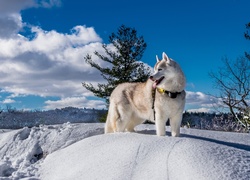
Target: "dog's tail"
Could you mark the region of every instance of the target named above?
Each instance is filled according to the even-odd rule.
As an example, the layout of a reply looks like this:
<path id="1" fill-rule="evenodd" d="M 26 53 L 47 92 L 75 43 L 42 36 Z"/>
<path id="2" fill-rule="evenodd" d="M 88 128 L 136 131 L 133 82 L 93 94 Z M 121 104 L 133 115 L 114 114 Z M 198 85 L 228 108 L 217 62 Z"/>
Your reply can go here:
<path id="1" fill-rule="evenodd" d="M 117 121 L 119 117 L 118 109 L 116 108 L 117 107 L 112 104 L 114 103 L 110 103 L 110 104 L 107 117 L 105 127 L 105 134 L 107 133 L 111 133 L 116 132 L 117 127 L 116 126 Z"/>

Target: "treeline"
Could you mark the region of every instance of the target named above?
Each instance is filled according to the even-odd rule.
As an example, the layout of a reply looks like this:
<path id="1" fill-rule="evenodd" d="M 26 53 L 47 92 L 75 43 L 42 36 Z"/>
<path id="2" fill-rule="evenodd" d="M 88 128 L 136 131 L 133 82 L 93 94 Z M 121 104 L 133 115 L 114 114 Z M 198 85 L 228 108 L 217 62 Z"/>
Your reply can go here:
<path id="1" fill-rule="evenodd" d="M 104 118 L 108 111 L 103 109 L 104 110 L 82 108 L 68 107 L 59 109 L 44 111 L 35 110 L 31 111 L 17 110 L 14 108 L 9 107 L 4 110 L 0 110 L 0 129 L 16 129 L 24 127 L 32 127 L 34 126 L 45 125 L 62 124 L 67 122 L 74 123 L 92 123 L 105 122 Z M 230 113 L 219 113 L 221 114 L 199 112 L 195 113 L 191 112 L 184 112 L 183 114 L 182 127 L 187 128 L 191 128 L 200 129 L 221 131 L 240 132 L 249 132 L 237 121 L 235 121 L 233 115 Z M 146 121 L 145 123 L 151 123 Z"/>
<path id="2" fill-rule="evenodd" d="M 202 112 L 196 113 L 188 112 L 184 112 L 183 115 L 182 127 L 191 128 L 201 129 L 212 130 L 220 131 L 239 132 L 249 132 L 249 130 L 243 126 L 242 125 L 240 122 L 235 120 L 234 116 L 230 113 L 218 113 L 220 114 L 212 113 L 206 113 Z M 237 117 L 242 118 L 240 114 L 237 115 L 239 116 Z"/>
<path id="3" fill-rule="evenodd" d="M 35 110 L 31 111 L 17 110 L 14 108 L 6 108 L 5 110 L 1 110 L 0 113 L 0 129 L 16 129 L 24 127 L 32 127 L 34 126 L 45 125 L 62 124 L 67 122 L 76 123 L 95 123 L 99 122 L 100 117 L 105 113 L 106 113 L 106 110 L 102 110 L 82 108 L 67 107 L 65 108 L 45 111 Z"/>

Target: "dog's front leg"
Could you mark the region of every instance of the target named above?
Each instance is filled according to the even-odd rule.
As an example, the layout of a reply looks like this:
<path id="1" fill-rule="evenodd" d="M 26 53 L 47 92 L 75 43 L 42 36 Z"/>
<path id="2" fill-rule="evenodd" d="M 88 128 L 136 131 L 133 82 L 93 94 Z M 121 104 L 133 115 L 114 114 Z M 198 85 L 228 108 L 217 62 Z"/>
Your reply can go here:
<path id="1" fill-rule="evenodd" d="M 177 115 L 171 118 L 170 118 L 171 134 L 173 137 L 178 137 L 180 134 L 180 129 L 182 118 L 182 112 L 178 114 L 177 112 Z"/>
<path id="2" fill-rule="evenodd" d="M 161 114 L 160 113 L 156 113 L 156 117 L 155 123 L 156 127 L 156 134 L 159 136 L 165 136 L 166 134 L 166 121 L 167 121 L 166 119 L 162 117 L 157 115 L 157 114 Z"/>

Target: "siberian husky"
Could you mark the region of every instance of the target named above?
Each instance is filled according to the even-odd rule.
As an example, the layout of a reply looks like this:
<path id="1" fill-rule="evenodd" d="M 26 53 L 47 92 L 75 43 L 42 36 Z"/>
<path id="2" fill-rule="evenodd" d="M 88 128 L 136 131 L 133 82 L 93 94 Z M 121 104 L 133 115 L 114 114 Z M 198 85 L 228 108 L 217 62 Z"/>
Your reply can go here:
<path id="1" fill-rule="evenodd" d="M 179 65 L 175 61 L 171 59 L 163 52 L 161 61 L 156 55 L 157 62 L 154 67 L 154 72 L 145 83 L 124 83 L 117 86 L 112 93 L 110 97 L 110 104 L 107 118 L 105 126 L 105 133 L 130 131 L 128 132 L 134 132 L 134 127 L 142 123 L 146 120 L 149 120 L 155 122 L 156 128 L 156 134 L 159 136 L 165 136 L 166 132 L 165 131 L 166 122 L 170 119 L 171 133 L 172 136 L 179 136 L 180 132 L 180 127 L 182 119 L 182 116 L 185 104 L 185 98 L 186 94 L 184 90 L 186 81 L 184 74 Z"/>

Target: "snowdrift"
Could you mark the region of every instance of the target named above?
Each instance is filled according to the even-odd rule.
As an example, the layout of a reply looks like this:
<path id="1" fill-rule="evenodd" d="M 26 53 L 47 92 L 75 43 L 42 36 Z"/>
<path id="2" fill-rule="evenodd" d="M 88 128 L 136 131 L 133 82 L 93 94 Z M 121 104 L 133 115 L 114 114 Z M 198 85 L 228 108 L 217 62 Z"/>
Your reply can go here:
<path id="1" fill-rule="evenodd" d="M 248 134 L 217 132 L 189 129 L 181 129 L 181 137 L 177 138 L 167 136 L 158 138 L 155 134 L 154 125 L 140 125 L 137 129 L 137 133 L 127 133 L 103 134 L 103 128 L 104 124 L 69 124 L 28 128 L 0 133 L 0 177 L 11 178 L 26 178 L 50 180 L 63 180 L 96 179 L 115 180 L 148 179 L 153 180 L 168 179 L 172 180 L 185 179 L 207 179 L 211 180 L 216 179 L 250 179 L 250 135 Z M 169 133 L 169 126 L 167 130 Z"/>

